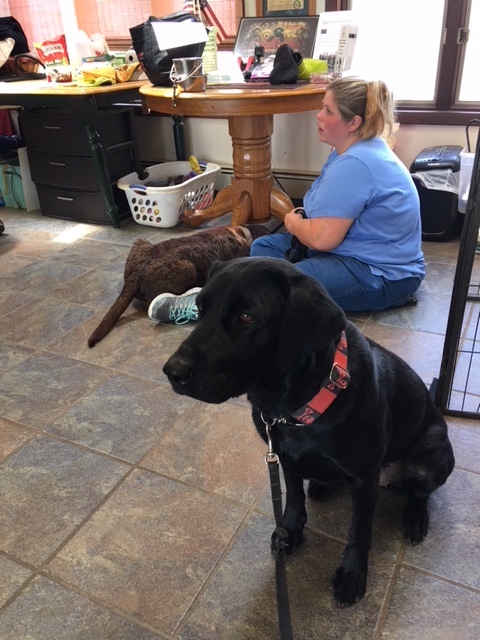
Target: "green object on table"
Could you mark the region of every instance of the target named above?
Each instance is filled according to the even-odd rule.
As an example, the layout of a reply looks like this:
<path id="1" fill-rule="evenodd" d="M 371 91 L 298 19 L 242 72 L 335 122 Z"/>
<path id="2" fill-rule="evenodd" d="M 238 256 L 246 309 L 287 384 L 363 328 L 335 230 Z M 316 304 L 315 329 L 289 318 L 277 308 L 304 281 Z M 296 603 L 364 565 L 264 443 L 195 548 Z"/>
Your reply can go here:
<path id="1" fill-rule="evenodd" d="M 302 62 L 298 66 L 298 80 L 309 80 L 311 73 L 328 73 L 328 63 L 326 60 L 312 59 L 308 59 L 304 58 Z"/>

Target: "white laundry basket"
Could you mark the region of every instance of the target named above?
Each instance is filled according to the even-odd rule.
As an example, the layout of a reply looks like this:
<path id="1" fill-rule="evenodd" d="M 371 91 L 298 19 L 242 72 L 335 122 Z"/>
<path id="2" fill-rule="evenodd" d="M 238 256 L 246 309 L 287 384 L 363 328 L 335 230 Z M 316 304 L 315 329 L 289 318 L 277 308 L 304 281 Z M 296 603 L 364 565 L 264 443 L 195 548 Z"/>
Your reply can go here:
<path id="1" fill-rule="evenodd" d="M 133 218 L 138 224 L 162 228 L 174 227 L 181 222 L 185 211 L 191 209 L 205 209 L 213 203 L 215 188 L 215 181 L 221 170 L 219 165 L 212 163 L 207 163 L 206 168 L 203 172 L 179 184 L 165 187 L 153 186 L 155 181 L 168 179 L 175 176 L 187 175 L 192 171 L 190 162 L 186 161 L 167 162 L 149 167 L 145 170 L 149 175 L 141 181 L 136 172 L 127 175 L 118 180 L 117 186 L 125 191 Z"/>

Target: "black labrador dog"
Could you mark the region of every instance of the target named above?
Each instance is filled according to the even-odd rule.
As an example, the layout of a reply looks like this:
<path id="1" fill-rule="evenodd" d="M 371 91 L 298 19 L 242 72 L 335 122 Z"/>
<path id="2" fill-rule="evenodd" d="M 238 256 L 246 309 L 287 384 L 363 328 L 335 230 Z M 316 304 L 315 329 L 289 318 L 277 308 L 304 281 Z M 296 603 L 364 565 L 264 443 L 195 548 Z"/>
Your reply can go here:
<path id="1" fill-rule="evenodd" d="M 286 482 L 286 503 L 282 523 L 288 534 L 287 552 L 292 552 L 301 541 L 306 519 L 304 479 L 309 479 L 309 496 L 319 498 L 334 485 L 346 482 L 350 487 L 353 510 L 347 545 L 341 563 L 332 580 L 335 600 L 342 606 L 352 605 L 365 594 L 372 524 L 379 485 L 407 489 L 408 497 L 403 516 L 404 534 L 414 544 L 421 542 L 427 533 L 429 520 L 427 506 L 430 493 L 445 482 L 454 467 L 454 457 L 445 422 L 424 383 L 405 361 L 361 333 L 319 283 L 303 274 L 287 261 L 267 258 L 242 258 L 214 265 L 206 285 L 196 298 L 200 316 L 196 327 L 167 362 L 163 369 L 175 391 L 209 403 L 220 403 L 245 393 L 252 406 L 253 420 L 261 437 L 267 442 L 266 425 L 270 425 L 272 447 L 279 457 Z"/>

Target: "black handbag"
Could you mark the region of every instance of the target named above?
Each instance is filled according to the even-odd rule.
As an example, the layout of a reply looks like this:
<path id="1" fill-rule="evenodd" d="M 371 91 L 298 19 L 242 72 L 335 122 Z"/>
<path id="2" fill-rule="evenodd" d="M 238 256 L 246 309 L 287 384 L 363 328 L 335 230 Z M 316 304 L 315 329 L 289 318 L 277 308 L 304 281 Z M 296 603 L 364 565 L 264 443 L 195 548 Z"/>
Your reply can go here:
<path id="1" fill-rule="evenodd" d="M 274 61 L 273 68 L 270 74 L 269 80 L 271 85 L 292 84 L 296 84 L 298 77 L 298 66 L 303 62 L 303 58 L 301 54 L 292 50 L 289 45 L 284 43 L 277 50 Z"/>
<path id="2" fill-rule="evenodd" d="M 174 58 L 202 57 L 205 42 L 191 44 L 167 50 L 160 50 L 152 23 L 162 21 L 179 22 L 188 21 L 201 22 L 200 18 L 190 12 L 180 11 L 160 18 L 150 16 L 147 21 L 129 29 L 132 39 L 132 45 L 139 61 L 145 73 L 152 84 L 156 86 L 171 86 L 170 72 Z"/>

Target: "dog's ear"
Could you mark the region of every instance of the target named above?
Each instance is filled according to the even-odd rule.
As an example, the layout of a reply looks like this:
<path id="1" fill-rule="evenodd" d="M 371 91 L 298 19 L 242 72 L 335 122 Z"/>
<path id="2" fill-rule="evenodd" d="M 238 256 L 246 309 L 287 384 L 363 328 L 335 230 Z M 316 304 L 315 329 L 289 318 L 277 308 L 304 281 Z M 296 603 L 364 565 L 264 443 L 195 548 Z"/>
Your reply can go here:
<path id="1" fill-rule="evenodd" d="M 296 362 L 321 349 L 337 338 L 346 325 L 346 317 L 343 311 L 332 299 L 323 287 L 311 278 L 300 274 L 296 277 L 288 278 L 288 287 L 286 291 L 284 313 L 279 334 L 277 357 L 278 365 L 285 371 L 289 370 Z"/>

